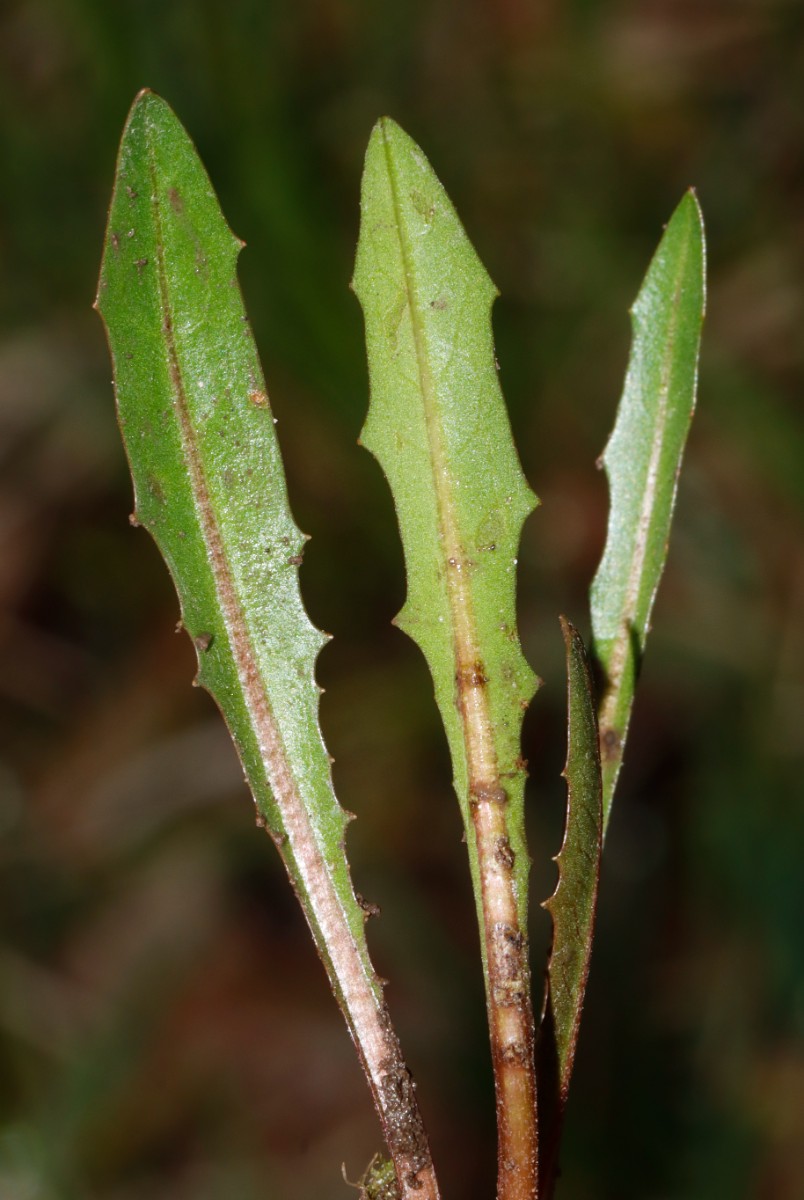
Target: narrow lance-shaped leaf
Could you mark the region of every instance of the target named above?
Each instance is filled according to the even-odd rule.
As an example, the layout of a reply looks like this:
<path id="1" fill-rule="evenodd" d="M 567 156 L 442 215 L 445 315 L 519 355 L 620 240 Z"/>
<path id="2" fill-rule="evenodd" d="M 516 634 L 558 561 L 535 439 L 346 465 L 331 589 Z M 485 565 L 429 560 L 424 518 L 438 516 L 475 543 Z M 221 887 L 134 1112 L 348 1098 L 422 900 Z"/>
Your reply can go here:
<path id="1" fill-rule="evenodd" d="M 355 899 L 344 850 L 346 818 L 333 793 L 329 759 L 319 730 L 314 661 L 325 639 L 307 620 L 297 580 L 304 539 L 292 519 L 265 384 L 236 281 L 236 260 L 241 245 L 226 226 L 210 184 L 191 142 L 166 103 L 147 91 L 135 100 L 122 139 L 97 303 L 106 324 L 113 359 L 119 416 L 134 481 L 136 509 L 132 520 L 150 530 L 166 560 L 179 593 L 183 621 L 199 654 L 198 683 L 210 691 L 228 723 L 255 799 L 259 817 L 278 846 L 362 1058 L 399 1176 L 401 1196 L 435 1199 L 437 1192 L 413 1093 L 367 951 L 363 911 Z"/>
<path id="2" fill-rule="evenodd" d="M 565 832 L 561 850 L 555 859 L 560 874 L 555 892 L 543 905 L 553 918 L 553 940 L 549 963 L 546 1008 L 538 1040 L 541 1140 L 541 1165 L 545 1200 L 549 1196 L 555 1174 L 562 1123 L 573 1065 L 591 954 L 602 848 L 602 780 L 593 686 L 582 640 L 572 625 L 562 617 L 562 630 L 566 646 L 568 687 L 568 753 L 564 773 L 568 791 Z"/>
<path id="3" fill-rule="evenodd" d="M 665 561 L 681 461 L 695 403 L 699 346 L 705 303 L 705 248 L 701 212 L 692 190 L 682 200 L 667 227 L 632 310 L 633 340 L 625 385 L 614 429 L 602 458 L 609 480 L 611 503 L 606 548 L 590 593 L 595 654 L 606 677 L 599 715 L 604 788 L 604 829 L 608 821 L 614 789 L 621 764 L 638 671 L 650 623 L 651 611 Z"/>
<path id="4" fill-rule="evenodd" d="M 397 623 L 418 643 L 427 659 L 451 751 L 455 786 L 464 820 L 482 941 L 498 1103 L 501 1200 L 526 1195 L 535 1178 L 535 1100 L 532 1063 L 532 1027 L 526 933 L 528 859 L 523 823 L 524 764 L 520 756 L 521 721 L 537 682 L 521 652 L 516 630 L 515 601 L 516 556 L 523 521 L 536 502 L 521 473 L 497 377 L 489 315 L 496 290 L 469 242 L 452 205 L 420 149 L 388 118 L 375 127 L 368 149 L 363 180 L 361 229 L 354 282 L 365 315 L 371 402 L 361 441 L 378 459 L 390 483 L 397 510 L 407 569 L 408 594 Z"/>

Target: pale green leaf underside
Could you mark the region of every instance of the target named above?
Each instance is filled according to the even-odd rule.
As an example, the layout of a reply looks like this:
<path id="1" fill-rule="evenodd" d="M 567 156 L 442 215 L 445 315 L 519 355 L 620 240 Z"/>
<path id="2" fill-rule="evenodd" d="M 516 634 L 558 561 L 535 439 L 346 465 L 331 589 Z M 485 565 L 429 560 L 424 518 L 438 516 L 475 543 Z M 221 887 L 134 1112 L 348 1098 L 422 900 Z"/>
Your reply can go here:
<path id="1" fill-rule="evenodd" d="M 517 900 L 524 929 L 528 863 L 522 820 L 524 772 L 520 756 L 521 721 L 537 680 L 522 656 L 516 630 L 515 601 L 516 556 L 523 520 L 536 503 L 519 466 L 496 372 L 490 314 L 496 290 L 469 242 L 451 202 L 420 149 L 392 120 L 382 119 L 373 132 L 366 157 L 361 204 L 362 219 L 354 282 L 365 316 L 371 402 L 361 441 L 378 459 L 388 479 L 396 505 L 407 570 L 407 599 L 397 623 L 418 643 L 427 659 L 451 751 L 456 792 L 462 807 L 478 901 L 477 860 L 469 808 L 469 776 L 456 673 L 475 670 L 485 682 L 497 766 L 509 798 Z"/>
<path id="2" fill-rule="evenodd" d="M 651 610 L 665 561 L 681 461 L 695 403 L 698 355 L 705 300 L 705 248 L 701 213 L 693 191 L 681 200 L 665 231 L 632 310 L 633 339 L 627 374 L 615 426 L 603 456 L 610 487 L 611 506 L 605 551 L 591 589 L 591 612 L 595 653 L 607 678 L 600 714 L 604 791 L 604 827 L 607 823 L 632 706 L 635 682 L 650 623 Z"/>
<path id="3" fill-rule="evenodd" d="M 548 998 L 557 1062 L 558 1088 L 561 1107 L 565 1103 L 573 1064 L 591 952 L 602 848 L 602 783 L 593 687 L 582 641 L 576 630 L 567 622 L 562 620 L 567 656 L 568 690 L 568 755 L 564 773 L 568 789 L 567 812 L 564 840 L 556 860 L 560 878 L 555 893 L 544 905 L 553 918 L 553 941 L 548 970 Z"/>
<path id="4" fill-rule="evenodd" d="M 288 831 L 288 815 L 276 805 L 278 791 L 298 794 L 378 1004 L 380 995 L 365 949 L 364 915 L 355 900 L 343 848 L 345 817 L 333 794 L 329 761 L 318 726 L 319 695 L 313 665 L 325 638 L 310 624 L 301 602 L 297 575 L 304 540 L 291 517 L 278 445 L 261 370 L 236 279 L 236 261 L 241 245 L 226 225 L 207 176 L 188 137 L 169 107 L 152 93 L 142 93 L 131 111 L 121 146 L 97 303 L 106 324 L 113 358 L 119 416 L 134 481 L 137 522 L 150 530 L 167 562 L 179 593 L 183 623 L 198 647 L 198 682 L 212 693 L 230 728 L 260 814 L 278 843 L 325 962 L 332 968 L 327 945 Z"/>

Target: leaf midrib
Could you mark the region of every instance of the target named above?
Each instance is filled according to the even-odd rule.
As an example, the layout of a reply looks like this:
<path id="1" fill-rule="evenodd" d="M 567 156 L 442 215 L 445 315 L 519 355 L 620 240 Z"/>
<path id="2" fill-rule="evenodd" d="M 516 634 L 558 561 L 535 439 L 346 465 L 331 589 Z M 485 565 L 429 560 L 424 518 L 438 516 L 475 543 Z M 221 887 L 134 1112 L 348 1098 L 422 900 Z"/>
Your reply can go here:
<path id="1" fill-rule="evenodd" d="M 173 324 L 171 299 L 165 260 L 165 243 L 153 142 L 146 139 L 156 242 L 157 273 L 169 370 L 184 457 L 188 467 L 194 503 L 220 607 L 250 719 L 255 732 L 266 781 L 274 795 L 296 865 L 311 901 L 309 911 L 318 926 L 316 941 L 320 953 L 334 962 L 341 952 L 356 962 L 374 1001 L 373 1010 L 382 1004 L 379 987 L 366 968 L 361 951 L 351 933 L 348 918 L 333 883 L 313 826 L 292 775 L 287 753 L 262 677 L 215 516 L 205 472 L 197 450 L 187 400 L 187 394 Z M 336 969 L 337 981 L 342 986 L 348 981 Z M 350 1009 L 358 997 L 344 997 Z M 282 833 L 274 836 L 283 853 Z"/>
<path id="2" fill-rule="evenodd" d="M 683 254 L 679 256 L 674 288 L 671 314 L 661 366 L 656 434 L 653 438 L 637 525 L 635 548 L 626 584 L 620 629 L 610 650 L 608 666 L 609 677 L 619 685 L 631 647 L 645 566 L 651 537 L 651 529 L 660 476 L 659 467 L 664 448 L 670 413 L 669 397 L 671 392 L 676 340 L 678 329 L 682 286 L 690 249 L 689 239 L 686 239 Z M 616 701 L 616 694 L 612 701 L 605 704 L 601 714 L 601 728 L 612 722 Z M 644 642 L 644 631 L 636 630 L 640 645 Z"/>
<path id="3" fill-rule="evenodd" d="M 469 792 L 475 786 L 497 786 L 499 771 L 485 684 L 479 686 L 470 684 L 473 673 L 483 675 L 472 596 L 466 577 L 469 568 L 459 535 L 451 479 L 451 470 L 446 454 L 424 330 L 416 299 L 415 276 L 399 195 L 399 187 L 389 141 L 383 128 L 383 143 L 395 221 L 399 242 L 428 442 L 430 446 L 430 461 L 440 538 L 445 562 L 446 584 L 456 670 L 456 690 L 460 697 L 464 746 Z"/>
<path id="4" fill-rule="evenodd" d="M 483 928 L 482 949 L 498 1110 L 498 1195 L 506 1200 L 532 1200 L 537 1186 L 538 1168 L 533 1019 L 527 952 L 527 929 L 522 927 L 512 872 L 500 862 L 496 852 L 503 841 L 510 847 L 509 799 L 501 783 L 488 695 L 488 681 L 481 655 L 466 560 L 460 541 L 453 494 L 424 331 L 417 304 L 411 249 L 407 240 L 393 158 L 383 126 L 383 146 L 403 269 L 430 457 L 442 554 L 446 559 L 446 587 L 452 632 L 456 707 L 460 717 L 468 795 L 458 797 L 466 811 L 468 841 L 472 839 L 480 890 L 479 917 Z M 520 988 L 516 1003 L 510 1003 L 513 988 Z"/>

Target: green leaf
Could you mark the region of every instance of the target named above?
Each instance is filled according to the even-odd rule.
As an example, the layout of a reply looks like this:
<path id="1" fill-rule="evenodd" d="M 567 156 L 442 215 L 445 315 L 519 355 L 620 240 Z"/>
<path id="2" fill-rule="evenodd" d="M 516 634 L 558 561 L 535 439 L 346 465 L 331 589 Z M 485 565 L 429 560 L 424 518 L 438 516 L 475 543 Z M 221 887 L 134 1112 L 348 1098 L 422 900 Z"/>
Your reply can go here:
<path id="1" fill-rule="evenodd" d="M 408 594 L 397 623 L 419 644 L 428 663 L 451 751 L 455 787 L 464 821 L 481 933 L 499 1104 L 506 1069 L 522 1075 L 507 1110 L 511 1122 L 526 1140 L 533 1137 L 533 1098 L 526 1075 L 533 1068 L 526 930 L 528 855 L 525 843 L 523 802 L 525 767 L 520 754 L 521 722 L 537 681 L 521 653 L 516 627 L 515 600 L 516 555 L 523 521 L 537 501 L 522 477 L 497 377 L 489 313 L 496 291 L 474 251 L 447 196 L 419 147 L 387 117 L 374 128 L 367 153 L 362 188 L 362 218 L 354 282 L 365 316 L 371 401 L 361 441 L 380 461 L 394 496 L 406 561 Z M 501 1140 L 500 1159 L 526 1171 L 524 1142 L 506 1157 Z"/>
<path id="2" fill-rule="evenodd" d="M 564 774 L 568 790 L 567 812 L 563 844 L 555 860 L 560 874 L 555 892 L 543 905 L 553 919 L 553 942 L 548 966 L 547 1001 L 538 1044 L 542 1171 L 548 1178 L 554 1170 L 562 1121 L 572 1071 L 591 954 L 602 851 L 602 784 L 597 721 L 591 676 L 582 640 L 572 625 L 562 617 L 562 630 L 566 646 L 568 687 L 568 753 Z"/>
<path id="3" fill-rule="evenodd" d="M 515 597 L 516 558 L 523 520 L 537 502 L 521 474 L 497 377 L 489 312 L 497 292 L 473 249 L 448 198 L 420 149 L 398 126 L 386 118 L 374 129 L 367 153 L 362 194 L 362 221 L 353 285 L 364 309 L 372 402 L 360 441 L 377 457 L 389 481 L 397 510 L 407 569 L 407 599 L 395 622 L 419 644 L 428 662 L 452 754 L 454 782 L 465 821 L 475 876 L 478 872 L 470 807 L 471 748 L 467 746 L 467 707 L 482 705 L 487 743 L 481 747 L 495 776 L 505 780 L 516 863 L 514 870 L 524 919 L 528 865 L 522 825 L 522 797 L 525 775 L 520 749 L 521 722 L 537 680 L 522 656 L 516 630 Z"/>
<path id="4" fill-rule="evenodd" d="M 183 622 L 198 651 L 198 683 L 214 696 L 234 738 L 259 814 L 279 848 L 364 1063 L 397 1168 L 403 1163 L 406 1195 L 418 1171 L 429 1171 L 429 1158 L 411 1088 L 365 944 L 365 914 L 355 898 L 343 845 L 347 818 L 334 797 L 329 760 L 318 725 L 319 690 L 314 679 L 314 661 L 326 638 L 310 624 L 300 598 L 298 574 L 305 539 L 293 522 L 265 384 L 236 279 L 236 260 L 242 244 L 227 228 L 208 178 L 187 135 L 165 102 L 147 91 L 136 99 L 122 138 L 97 302 L 107 328 L 113 360 L 119 418 L 133 476 L 136 506 L 133 521 L 151 532 L 168 565 L 179 594 Z M 416 1194 L 434 1198 L 435 1184 Z"/>
<path id="5" fill-rule="evenodd" d="M 705 247 L 701 213 L 694 192 L 687 192 L 669 222 L 632 310 L 633 340 L 625 385 L 614 429 L 602 458 L 609 480 L 611 503 L 606 548 L 590 592 L 594 651 L 606 677 L 599 715 L 604 788 L 604 829 L 608 822 L 614 789 L 621 764 L 637 677 L 649 627 L 651 611 L 665 561 L 681 461 L 695 403 L 698 355 L 705 302 Z"/>

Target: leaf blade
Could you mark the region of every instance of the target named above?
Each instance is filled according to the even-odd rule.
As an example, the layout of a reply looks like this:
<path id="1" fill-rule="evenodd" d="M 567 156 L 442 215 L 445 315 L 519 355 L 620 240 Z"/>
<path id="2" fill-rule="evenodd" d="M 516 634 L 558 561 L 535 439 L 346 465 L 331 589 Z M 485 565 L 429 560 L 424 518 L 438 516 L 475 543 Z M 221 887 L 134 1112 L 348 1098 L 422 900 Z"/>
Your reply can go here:
<path id="1" fill-rule="evenodd" d="M 298 588 L 298 561 L 305 543 L 290 514 L 282 467 L 260 366 L 245 321 L 234 274 L 240 243 L 228 232 L 187 137 L 163 102 L 148 93 L 134 109 L 125 132 L 98 305 L 110 333 L 120 417 L 135 486 L 135 520 L 151 532 L 168 564 L 180 595 L 183 622 L 198 649 L 198 683 L 209 690 L 231 717 L 234 735 L 251 777 L 264 775 L 250 720 L 234 714 L 245 690 L 238 676 L 237 644 L 255 659 L 262 690 L 273 700 L 283 740 L 296 740 L 294 710 L 302 710 L 308 730 L 316 726 L 317 695 L 313 675 L 313 661 L 325 639 L 308 623 Z M 287 833 L 266 778 L 255 790 L 257 805 L 276 839 Z M 316 786 L 328 793 L 325 751 L 320 736 L 311 738 L 303 751 L 315 763 Z M 261 494 L 254 475 L 270 480 L 270 499 Z M 334 816 L 340 835 L 346 818 Z"/>
<path id="2" fill-rule="evenodd" d="M 389 482 L 396 507 L 406 563 L 409 594 L 396 622 L 418 643 L 429 666 L 452 757 L 454 785 L 463 817 L 478 915 L 498 1102 L 500 1197 L 529 1197 L 536 1184 L 535 1080 L 533 1066 L 533 1027 L 527 947 L 527 885 L 529 865 L 524 826 L 525 765 L 520 752 L 521 721 L 537 682 L 519 647 L 515 610 L 515 564 L 522 523 L 537 501 L 521 474 L 496 373 L 490 314 L 496 291 L 470 243 L 452 205 L 420 148 L 387 117 L 374 129 L 367 153 L 361 199 L 361 230 L 353 284 L 365 314 L 371 400 L 361 442 L 376 456 Z"/>
<path id="3" fill-rule="evenodd" d="M 134 102 L 122 139 L 96 306 L 104 319 L 114 364 L 118 413 L 135 488 L 135 522 L 148 528 L 169 566 L 180 600 L 183 621 L 199 655 L 198 683 L 211 692 L 232 733 L 260 816 L 278 847 L 360 1054 L 398 1171 L 403 1196 L 413 1194 L 438 1197 L 429 1154 L 413 1093 L 366 944 L 363 911 L 354 894 L 344 847 L 347 817 L 334 796 L 329 760 L 319 727 L 315 659 L 326 638 L 308 622 L 297 581 L 304 540 L 292 517 L 266 388 L 237 285 L 236 259 L 242 245 L 228 229 L 210 183 L 187 134 L 164 100 L 146 91 Z"/>
<path id="4" fill-rule="evenodd" d="M 599 711 L 604 788 L 604 829 L 608 822 L 632 709 L 635 685 L 655 597 L 665 562 L 681 462 L 695 404 L 698 358 L 705 303 L 705 246 L 702 218 L 694 191 L 687 192 L 670 220 L 632 308 L 632 346 L 624 388 L 612 434 L 602 457 L 609 483 L 611 501 L 606 546 L 590 591 L 594 652 L 607 678 Z"/>
<path id="5" fill-rule="evenodd" d="M 567 784 L 567 807 L 564 837 L 556 861 L 559 877 L 554 894 L 542 904 L 553 920 L 553 936 L 548 968 L 545 1007 L 537 1045 L 541 1133 L 541 1179 L 546 1197 L 551 1196 L 557 1170 L 559 1148 L 590 964 L 599 884 L 603 837 L 602 778 L 594 691 L 590 669 L 581 637 L 570 622 L 560 618 L 566 648 L 568 715 L 567 758 L 563 774 Z"/>
<path id="6" fill-rule="evenodd" d="M 568 752 L 564 775 L 568 790 L 567 813 L 563 843 L 555 860 L 559 869 L 559 879 L 554 895 L 542 905 L 552 916 L 554 927 L 553 945 L 548 970 L 551 1003 L 558 1055 L 560 1092 L 563 1104 L 566 1100 L 574 1058 L 582 1006 L 589 967 L 602 853 L 602 786 L 597 724 L 591 675 L 580 635 L 566 619 L 561 618 L 566 649 L 568 684 Z"/>
<path id="7" fill-rule="evenodd" d="M 514 787 L 524 780 L 519 741 L 522 715 L 538 681 L 522 655 L 515 630 L 514 569 L 522 522 L 537 502 L 521 475 L 494 366 L 489 309 L 497 292 L 465 236 L 453 207 L 417 145 L 387 118 L 375 129 L 367 156 L 363 190 L 363 216 L 354 283 L 366 320 L 372 401 L 360 441 L 378 460 L 389 481 L 397 509 L 408 577 L 408 595 L 396 622 L 422 647 L 433 677 L 436 697 L 452 751 L 456 788 L 467 825 L 471 828 L 463 725 L 456 705 L 455 626 L 459 623 L 450 600 L 447 567 L 453 581 L 460 579 L 478 629 L 468 636 L 484 646 L 483 664 L 494 723 L 502 731 L 501 768 Z M 428 233 L 439 219 L 447 228 L 436 233 L 441 246 L 417 245 L 404 262 L 396 230 L 407 230 L 410 244 Z M 391 179 L 397 169 L 412 175 L 392 196 Z M 404 287 L 410 291 L 420 329 L 416 331 Z M 393 275 L 375 264 L 393 262 Z M 458 340 L 464 347 L 456 364 Z M 422 387 L 420 373 L 430 377 Z"/>

